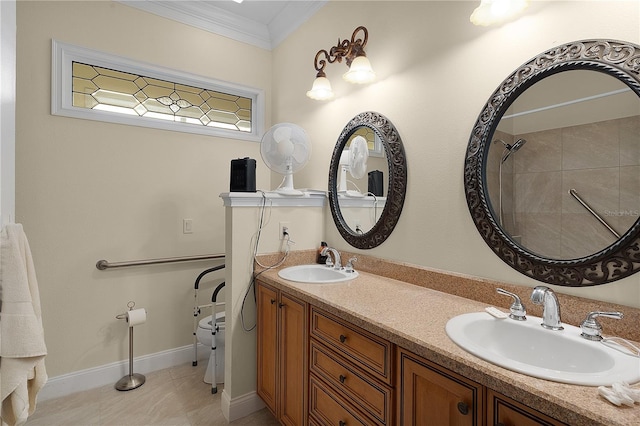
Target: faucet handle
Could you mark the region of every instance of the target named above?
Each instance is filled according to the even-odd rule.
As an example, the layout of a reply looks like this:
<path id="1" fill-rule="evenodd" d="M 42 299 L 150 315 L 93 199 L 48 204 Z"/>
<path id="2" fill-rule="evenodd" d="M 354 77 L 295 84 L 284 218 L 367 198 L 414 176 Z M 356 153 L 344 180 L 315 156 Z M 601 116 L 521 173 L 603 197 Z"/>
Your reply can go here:
<path id="1" fill-rule="evenodd" d="M 512 297 L 513 301 L 510 307 L 510 313 L 509 317 L 515 320 L 522 321 L 526 320 L 526 309 L 518 295 L 512 293 L 500 288 L 497 288 L 496 291 L 500 294 Z"/>
<path id="2" fill-rule="evenodd" d="M 596 318 L 600 316 L 618 319 L 623 319 L 623 313 L 619 312 L 609 312 L 593 311 L 595 312 L 590 312 L 580 326 L 581 330 L 581 336 L 587 340 L 598 341 L 602 340 L 601 331 L 602 333 L 602 327 Z"/>
<path id="3" fill-rule="evenodd" d="M 354 272 L 353 265 L 353 263 L 357 261 L 358 259 L 355 257 L 351 257 L 347 262 L 345 266 L 345 272 L 350 273 Z"/>

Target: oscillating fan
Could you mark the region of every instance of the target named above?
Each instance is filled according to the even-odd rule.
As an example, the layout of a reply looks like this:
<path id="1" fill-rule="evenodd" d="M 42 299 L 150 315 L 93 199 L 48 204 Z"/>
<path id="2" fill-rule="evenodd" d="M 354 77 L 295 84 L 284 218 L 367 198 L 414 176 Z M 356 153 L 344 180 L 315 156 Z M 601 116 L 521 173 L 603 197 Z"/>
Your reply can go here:
<path id="1" fill-rule="evenodd" d="M 343 150 L 340 159 L 340 178 L 339 182 L 338 193 L 351 197 L 362 197 L 365 195 L 356 190 L 347 190 L 347 170 L 355 180 L 363 178 L 366 172 L 369 153 L 367 141 L 364 137 L 359 135 L 354 138 L 351 142 L 348 150 Z"/>
<path id="2" fill-rule="evenodd" d="M 301 127 L 291 123 L 279 123 L 270 128 L 263 136 L 261 142 L 261 155 L 263 160 L 270 169 L 285 176 L 282 183 L 276 192 L 285 195 L 303 195 L 303 191 L 295 190 L 293 184 L 293 174 L 304 167 L 307 163 L 311 154 L 311 145 L 308 137 L 306 133 Z"/>

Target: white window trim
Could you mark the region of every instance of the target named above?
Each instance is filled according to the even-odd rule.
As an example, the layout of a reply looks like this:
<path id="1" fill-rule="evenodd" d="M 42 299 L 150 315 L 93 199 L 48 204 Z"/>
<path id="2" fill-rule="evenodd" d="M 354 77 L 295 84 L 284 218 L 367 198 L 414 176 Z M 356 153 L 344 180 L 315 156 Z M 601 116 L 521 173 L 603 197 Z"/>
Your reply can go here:
<path id="1" fill-rule="evenodd" d="M 148 64 L 122 57 L 52 40 L 52 81 L 51 114 L 55 115 L 166 130 L 259 142 L 264 132 L 265 98 L 263 90 Z M 161 120 L 138 116 L 131 116 L 105 111 L 76 107 L 72 103 L 72 62 L 79 62 L 111 69 L 138 74 L 144 76 L 220 92 L 232 94 L 252 99 L 252 132 L 246 132 Z"/>
<path id="2" fill-rule="evenodd" d="M 15 127 L 16 107 L 16 1 L 0 1 L 0 37 L 2 41 L 0 48 L 0 97 L 2 101 L 0 105 L 0 227 L 15 222 L 15 140 L 16 131 Z"/>

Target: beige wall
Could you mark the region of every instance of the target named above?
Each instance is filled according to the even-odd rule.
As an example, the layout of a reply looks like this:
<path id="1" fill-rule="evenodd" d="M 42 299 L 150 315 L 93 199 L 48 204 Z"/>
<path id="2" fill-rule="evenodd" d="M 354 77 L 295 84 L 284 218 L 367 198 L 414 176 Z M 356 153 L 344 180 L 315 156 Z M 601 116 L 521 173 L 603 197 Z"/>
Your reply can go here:
<path id="1" fill-rule="evenodd" d="M 447 1 L 356 1 L 352 2 L 332 1 L 273 52 L 273 121 L 294 121 L 306 129 L 313 141 L 313 161 L 295 177 L 299 186 L 317 186 L 318 177 L 327 175 L 331 152 L 342 127 L 356 114 L 366 110 L 378 111 L 392 120 L 403 139 L 408 160 L 408 190 L 401 218 L 391 237 L 381 246 L 370 251 L 371 255 L 528 286 L 540 284 L 514 271 L 492 253 L 475 228 L 469 214 L 463 190 L 463 169 L 464 155 L 472 128 L 483 106 L 496 87 L 517 67 L 537 54 L 562 43 L 589 38 L 610 38 L 640 43 L 640 5 L 639 1 L 611 2 L 570 1 L 533 2 L 522 17 L 510 23 L 485 28 L 471 25 L 468 17 L 479 2 Z M 312 101 L 305 96 L 315 76 L 313 61 L 316 51 L 333 47 L 338 37 L 347 39 L 359 24 L 369 29 L 367 54 L 377 74 L 377 83 L 365 86 L 347 85 L 340 77 L 347 69 L 344 64 L 330 64 L 326 70 L 337 97 L 331 102 Z M 640 274 L 603 286 L 580 289 L 561 288 L 557 291 L 639 307 L 640 303 Z M 338 234 L 330 216 L 326 216 L 326 241 L 341 249 L 352 249 Z"/>
<path id="2" fill-rule="evenodd" d="M 255 325 L 255 304 L 253 288 L 249 286 L 251 278 L 254 248 L 262 209 L 258 207 L 227 207 L 226 221 L 227 227 L 227 249 L 231 256 L 227 258 L 227 280 L 235 283 L 226 294 L 227 311 L 225 345 L 225 381 L 223 401 L 223 410 L 228 409 L 224 402 L 228 397 L 232 402 L 254 391 L 256 387 L 256 347 L 255 330 L 246 332 Z M 291 240 L 296 243 L 290 246 L 290 250 L 306 250 L 318 247 L 324 233 L 322 225 L 325 207 L 270 207 L 268 202 L 263 216 L 264 220 L 258 247 L 259 253 L 283 252 L 286 248 L 278 238 L 279 222 L 288 222 Z M 231 408 L 227 419 L 234 420 L 238 410 Z M 244 312 L 244 326 L 242 323 L 241 312 Z"/>
<path id="3" fill-rule="evenodd" d="M 267 124 L 288 120 L 304 127 L 314 143 L 312 161 L 295 178 L 296 187 L 326 188 L 329 158 L 342 127 L 359 112 L 372 109 L 390 117 L 401 134 L 408 158 L 409 186 L 403 214 L 394 233 L 383 245 L 367 254 L 529 286 L 538 284 L 508 268 L 484 245 L 469 216 L 463 191 L 463 159 L 471 129 L 482 106 L 504 77 L 535 54 L 561 43 L 584 38 L 611 38 L 640 43 L 640 14 L 638 2 L 535 2 L 521 19 L 505 25 L 486 28 L 472 26 L 467 19 L 477 2 L 332 1 L 271 53 L 111 2 L 19 2 L 18 7 L 16 213 L 29 237 L 39 279 L 48 348 L 47 366 L 51 377 L 127 358 L 127 328 L 113 318 L 132 300 L 148 309 L 149 319 L 136 335 L 136 356 L 187 345 L 191 340 L 192 281 L 208 264 L 187 264 L 100 272 L 93 267 L 98 259 L 121 260 L 220 252 L 225 249 L 225 210 L 217 194 L 228 190 L 229 160 L 245 155 L 258 159 L 258 188 L 275 187 L 282 177 L 270 177 L 259 159 L 259 144 L 50 116 L 50 55 L 51 38 L 163 66 L 264 89 L 267 96 Z M 379 77 L 376 84 L 360 87 L 342 83 L 343 64 L 331 64 L 326 71 L 339 97 L 323 104 L 304 97 L 314 78 L 313 58 L 317 50 L 334 46 L 337 37 L 347 38 L 359 24 L 370 30 L 367 52 Z M 640 307 L 640 274 L 618 282 L 595 288 L 559 291 Z M 342 240 L 325 209 L 324 239 L 334 246 L 355 251 Z M 238 221 L 229 223 L 229 230 L 243 229 L 243 233 L 226 237 L 229 245 L 255 232 L 255 227 L 240 228 Z M 253 368 L 252 356 L 227 366 L 227 372 Z M 251 374 L 234 387 L 233 397 L 252 389 Z M 275 250 L 275 234 L 267 232 L 262 253 Z M 182 235 L 182 218 L 193 218 L 194 234 Z M 315 244 L 316 233 L 305 231 L 300 250 Z M 286 215 L 294 226 L 308 227 L 307 218 Z M 237 304 L 240 286 L 225 299 Z M 246 279 L 246 270 L 240 270 L 240 280 Z"/>
<path id="4" fill-rule="evenodd" d="M 116 261 L 225 252 L 225 211 L 219 194 L 229 190 L 229 165 L 232 158 L 248 156 L 260 159 L 258 143 L 82 120 L 50 115 L 51 39 L 57 40 L 203 76 L 238 83 L 265 90 L 268 104 L 270 99 L 270 52 L 170 21 L 115 2 L 41 2 L 19 1 L 17 5 L 17 34 L 16 221 L 23 224 L 33 252 L 39 282 L 48 355 L 47 368 L 51 377 L 128 358 L 127 326 L 113 317 L 125 310 L 129 299 L 148 310 L 148 322 L 138 328 L 135 339 L 135 356 L 150 354 L 191 344 L 193 283 L 199 273 L 214 263 L 203 262 L 99 271 L 94 266 L 98 259 Z M 257 164 L 258 186 L 265 187 L 269 179 L 265 166 Z M 182 234 L 182 218 L 193 218 L 193 234 Z M 204 281 L 201 288 L 211 287 L 224 276 L 222 272 Z"/>

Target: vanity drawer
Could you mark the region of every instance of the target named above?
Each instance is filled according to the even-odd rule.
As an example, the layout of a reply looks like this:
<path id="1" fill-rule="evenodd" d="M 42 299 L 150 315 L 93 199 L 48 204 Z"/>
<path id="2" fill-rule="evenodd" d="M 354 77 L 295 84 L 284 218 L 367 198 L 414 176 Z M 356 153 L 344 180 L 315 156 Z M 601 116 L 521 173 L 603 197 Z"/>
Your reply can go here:
<path id="1" fill-rule="evenodd" d="M 310 367 L 311 371 L 326 381 L 336 390 L 344 395 L 347 400 L 351 401 L 364 411 L 382 424 L 389 425 L 392 417 L 391 406 L 393 400 L 391 388 L 372 378 L 345 359 L 341 358 L 335 352 L 316 342 L 312 338 L 310 349 Z"/>
<path id="2" fill-rule="evenodd" d="M 316 308 L 311 309 L 311 336 L 342 354 L 360 368 L 387 384 L 392 384 L 391 369 L 392 344 L 385 340 L 367 331 L 341 320 L 333 315 L 324 312 Z"/>
<path id="3" fill-rule="evenodd" d="M 373 422 L 360 413 L 336 393 L 328 386 L 311 375 L 310 378 L 309 410 L 310 418 L 310 424 L 319 424 L 329 426 L 335 426 L 374 425 L 378 425 L 378 422 Z"/>

